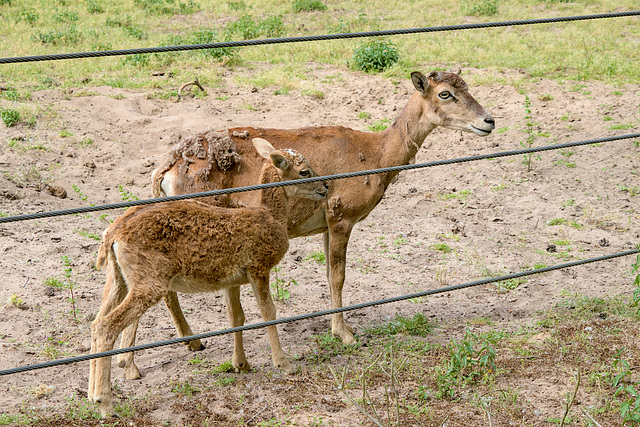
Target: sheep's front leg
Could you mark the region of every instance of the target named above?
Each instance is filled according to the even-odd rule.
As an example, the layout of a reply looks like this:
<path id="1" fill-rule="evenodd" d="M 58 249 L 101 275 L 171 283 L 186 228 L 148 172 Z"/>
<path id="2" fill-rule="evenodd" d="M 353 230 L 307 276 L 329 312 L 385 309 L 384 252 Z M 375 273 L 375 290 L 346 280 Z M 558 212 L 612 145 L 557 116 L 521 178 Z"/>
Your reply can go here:
<path id="1" fill-rule="evenodd" d="M 264 321 L 276 320 L 276 309 L 271 296 L 269 286 L 269 270 L 265 272 L 253 273 L 251 278 L 251 282 L 254 293 Z M 280 343 L 276 326 L 267 326 L 267 330 L 270 342 L 272 354 L 272 360 L 275 366 L 288 374 L 295 372 L 295 367 L 288 361 Z"/>
<path id="2" fill-rule="evenodd" d="M 240 300 L 240 286 L 235 286 L 233 287 L 224 289 L 223 293 L 224 293 L 227 315 L 232 328 L 236 327 L 243 326 L 245 321 L 245 317 Z M 250 366 L 246 358 L 243 345 L 243 336 L 242 332 L 236 332 L 233 334 L 234 342 L 234 349 L 232 363 L 233 368 L 237 372 L 247 372 L 250 370 Z"/>

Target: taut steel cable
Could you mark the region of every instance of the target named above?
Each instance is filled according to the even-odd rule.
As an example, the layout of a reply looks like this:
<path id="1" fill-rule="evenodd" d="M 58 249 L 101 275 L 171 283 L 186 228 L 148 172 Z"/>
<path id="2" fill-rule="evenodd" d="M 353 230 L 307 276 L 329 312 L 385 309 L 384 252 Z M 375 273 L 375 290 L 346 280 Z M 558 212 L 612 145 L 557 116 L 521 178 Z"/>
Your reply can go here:
<path id="1" fill-rule="evenodd" d="M 0 371 L 0 376 L 7 375 L 94 359 L 101 357 L 111 356 L 123 353 L 148 349 L 200 339 L 224 335 L 236 332 L 257 329 L 269 326 L 303 320 L 338 313 L 356 310 L 426 296 L 463 289 L 526 276 L 597 262 L 640 253 L 638 249 L 627 251 L 548 267 L 520 272 L 498 277 L 480 280 L 432 290 L 425 291 L 369 302 L 321 311 L 254 324 L 168 340 L 98 353 L 51 361 L 38 364 L 23 366 Z"/>
<path id="2" fill-rule="evenodd" d="M 134 206 L 212 196 L 257 190 L 268 188 L 296 185 L 314 182 L 350 178 L 374 174 L 386 173 L 459 163 L 524 154 L 608 142 L 640 137 L 640 133 L 616 136 L 538 147 L 460 158 L 391 167 L 310 178 L 234 188 L 214 190 L 204 192 L 162 197 L 94 206 L 90 206 L 54 211 L 27 214 L 0 218 L 0 224 L 5 223 L 43 218 L 121 208 Z"/>
<path id="3" fill-rule="evenodd" d="M 241 47 L 257 45 L 275 44 L 314 41 L 353 38 L 386 36 L 393 35 L 461 30 L 540 24 L 610 18 L 638 16 L 640 11 L 621 12 L 575 16 L 497 22 L 453 25 L 444 26 L 362 32 L 356 33 L 346 33 L 327 35 L 306 36 L 223 42 L 187 45 L 154 47 L 77 53 L 68 53 L 32 56 L 0 58 L 0 64 L 83 58 L 166 52 L 235 47 Z"/>

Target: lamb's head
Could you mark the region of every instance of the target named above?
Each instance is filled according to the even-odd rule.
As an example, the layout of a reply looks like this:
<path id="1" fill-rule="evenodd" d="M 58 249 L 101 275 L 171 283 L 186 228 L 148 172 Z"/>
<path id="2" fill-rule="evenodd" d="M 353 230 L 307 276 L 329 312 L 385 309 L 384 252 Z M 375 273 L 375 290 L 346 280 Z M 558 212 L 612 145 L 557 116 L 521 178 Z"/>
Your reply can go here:
<path id="1" fill-rule="evenodd" d="M 304 156 L 293 149 L 277 150 L 267 141 L 261 138 L 254 138 L 252 141 L 254 146 L 260 155 L 271 162 L 275 168 L 281 181 L 286 181 L 316 177 L 318 176 Z M 316 200 L 324 199 L 327 195 L 328 191 L 328 185 L 324 182 L 319 181 L 304 184 L 287 186 L 285 188 L 288 196 L 292 196 Z"/>
<path id="2" fill-rule="evenodd" d="M 445 72 L 432 72 L 427 76 L 419 72 L 412 72 L 411 78 L 415 88 L 422 96 L 424 100 L 424 109 L 423 113 L 427 120 L 436 125 L 456 130 L 471 132 L 481 136 L 489 135 L 495 127 L 495 122 L 492 116 L 469 93 L 467 84 L 457 73 Z"/>

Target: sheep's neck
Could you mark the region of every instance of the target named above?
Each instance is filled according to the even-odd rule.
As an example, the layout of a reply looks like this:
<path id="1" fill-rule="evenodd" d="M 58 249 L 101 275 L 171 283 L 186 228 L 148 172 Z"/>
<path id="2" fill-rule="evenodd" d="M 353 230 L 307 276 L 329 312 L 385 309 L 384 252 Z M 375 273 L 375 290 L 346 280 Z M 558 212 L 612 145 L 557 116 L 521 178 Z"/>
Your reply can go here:
<path id="1" fill-rule="evenodd" d="M 261 204 L 263 208 L 267 209 L 276 220 L 282 224 L 286 225 L 288 218 L 288 198 L 284 187 L 263 188 L 261 195 Z M 270 165 L 265 165 L 262 170 L 260 182 L 262 184 L 280 182 L 281 180 L 274 166 Z"/>

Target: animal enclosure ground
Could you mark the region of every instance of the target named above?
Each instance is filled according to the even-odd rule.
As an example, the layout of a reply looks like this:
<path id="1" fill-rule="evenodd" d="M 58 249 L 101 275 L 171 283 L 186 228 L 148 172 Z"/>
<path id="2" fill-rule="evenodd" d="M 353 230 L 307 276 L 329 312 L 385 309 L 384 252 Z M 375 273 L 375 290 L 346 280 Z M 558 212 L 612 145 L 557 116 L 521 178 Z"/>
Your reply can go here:
<path id="1" fill-rule="evenodd" d="M 348 313 L 347 321 L 358 329 L 359 347 L 350 350 L 334 346 L 326 336 L 330 318 L 318 318 L 279 327 L 282 346 L 301 371 L 290 377 L 273 370 L 265 330 L 245 332 L 245 350 L 255 371 L 244 375 L 215 372 L 218 366 L 232 357 L 231 336 L 206 340 L 206 349 L 195 354 L 178 345 L 143 351 L 135 356 L 143 379 L 126 382 L 114 362 L 114 394 L 123 418 L 112 422 L 122 425 L 277 425 L 374 425 L 339 392 L 329 366 L 340 376 L 346 370 L 352 396 L 362 397 L 355 373 L 390 359 L 390 341 L 399 359 L 420 367 L 397 373 L 402 425 L 488 425 L 489 416 L 495 425 L 549 425 L 561 417 L 580 368 L 585 375 L 571 412 L 575 425 L 588 425 L 584 411 L 605 425 L 620 425 L 619 402 L 595 373 L 611 370 L 616 357 L 638 358 L 638 324 L 608 308 L 596 307 L 582 317 L 569 317 L 589 301 L 619 296 L 628 299 L 633 291 L 630 256 L 537 276 Z M 350 243 L 344 295 L 345 304 L 355 304 L 533 268 L 629 250 L 640 241 L 640 150 L 638 138 L 566 150 L 475 162 L 403 172 L 371 215 L 355 227 Z M 150 173 L 178 141 L 198 131 L 242 125 L 289 128 L 318 125 L 342 125 L 362 130 L 394 119 L 413 91 L 408 77 L 397 85 L 380 77 L 310 64 L 312 78 L 324 87 L 323 97 L 276 93 L 235 84 L 243 69 L 227 73 L 220 88 L 209 88 L 205 99 L 188 97 L 178 103 L 160 99 L 153 93 L 102 87 L 36 91 L 26 104 L 40 112 L 34 126 L 0 127 L 0 214 L 13 215 L 151 197 Z M 0 225 L 0 365 L 2 369 L 89 353 L 89 322 L 98 310 L 105 274 L 93 269 L 101 232 L 121 212 L 109 211 Z M 485 138 L 438 129 L 426 140 L 415 161 L 421 162 L 518 149 L 531 137 L 534 146 L 637 132 L 640 127 L 640 91 L 637 85 L 616 87 L 594 82 L 531 80 L 517 86 L 473 84 L 489 71 L 464 68 L 463 75 L 476 99 L 496 118 L 496 132 Z M 39 425 L 98 425 L 86 400 L 88 362 L 2 377 L 0 420 L 19 424 L 41 416 Z M 295 239 L 271 281 L 285 287 L 289 297 L 276 303 L 279 318 L 329 308 L 329 293 L 324 271 L 321 236 Z M 458 392 L 455 399 L 437 399 L 437 367 L 448 354 L 447 343 L 464 340 L 467 327 L 471 333 L 506 332 L 511 344 L 496 340 L 496 372 Z M 196 333 L 228 327 L 220 294 L 200 294 L 180 297 L 187 319 Z M 438 325 L 434 332 L 414 342 L 373 333 L 369 328 L 420 313 Z M 159 341 L 177 336 L 165 308 L 159 304 L 142 317 L 137 343 Z M 382 409 L 385 385 L 391 391 L 390 377 L 378 371 L 368 379 L 372 397 Z M 260 315 L 248 286 L 241 292 L 248 323 L 260 322 Z M 49 194 L 41 182 L 66 189 L 67 199 Z M 504 71 L 507 82 L 520 79 L 518 71 Z M 619 405 L 605 409 L 599 396 Z M 373 349 L 382 359 L 371 359 L 365 349 Z M 555 323 L 555 313 L 572 322 Z M 532 103 L 527 113 L 525 95 Z"/>

